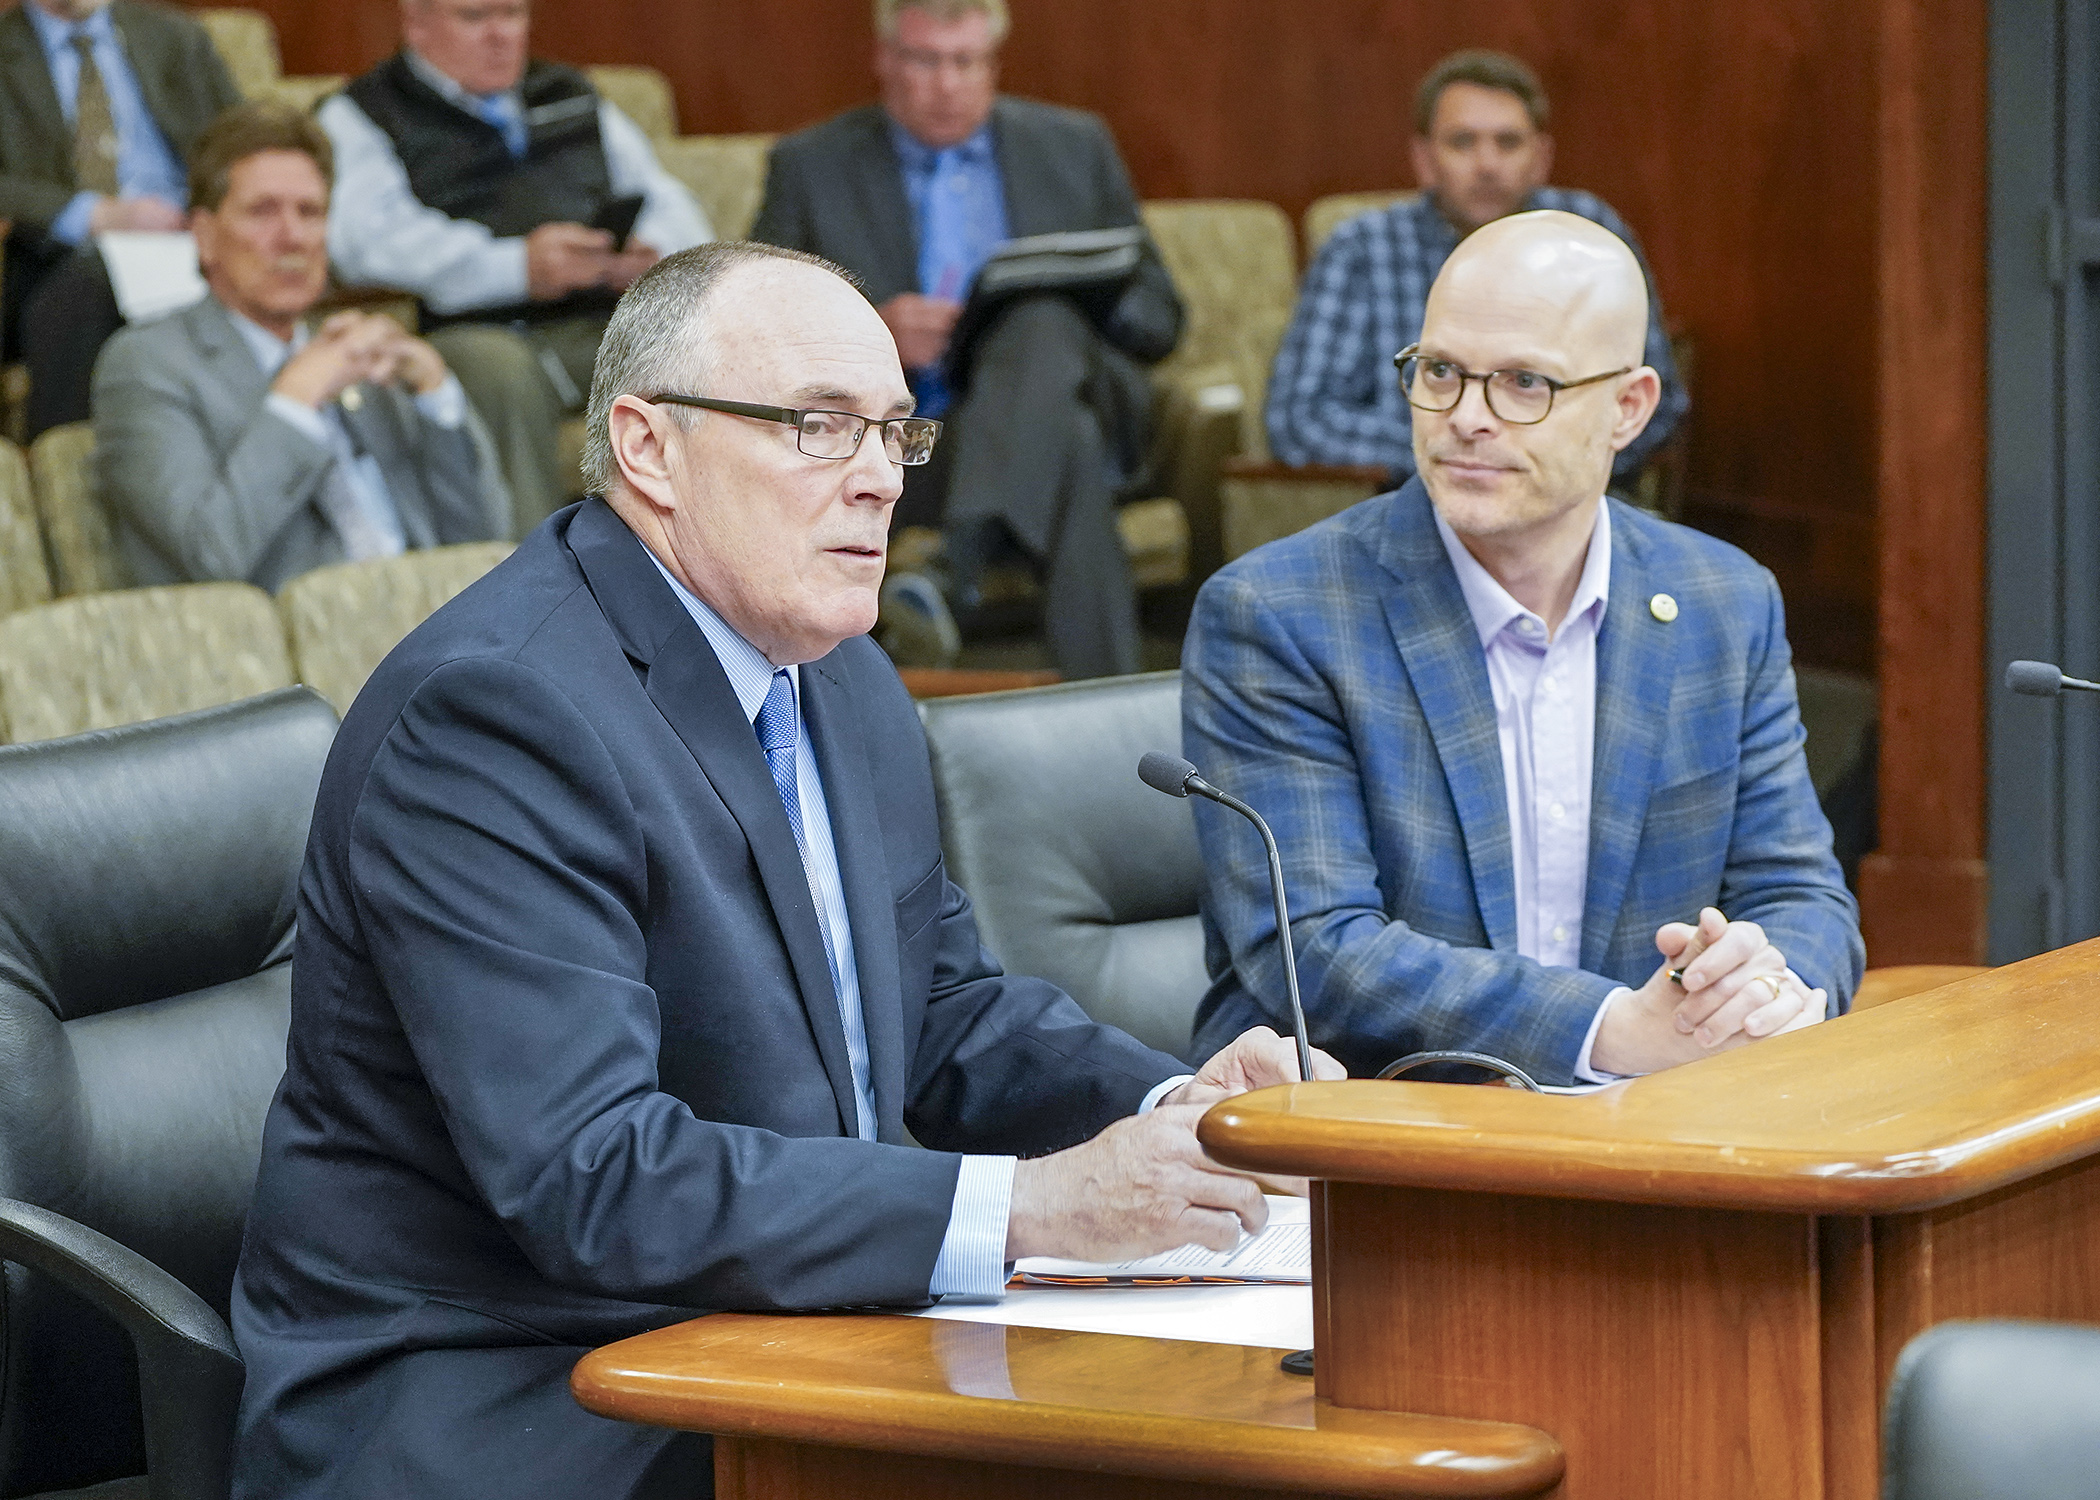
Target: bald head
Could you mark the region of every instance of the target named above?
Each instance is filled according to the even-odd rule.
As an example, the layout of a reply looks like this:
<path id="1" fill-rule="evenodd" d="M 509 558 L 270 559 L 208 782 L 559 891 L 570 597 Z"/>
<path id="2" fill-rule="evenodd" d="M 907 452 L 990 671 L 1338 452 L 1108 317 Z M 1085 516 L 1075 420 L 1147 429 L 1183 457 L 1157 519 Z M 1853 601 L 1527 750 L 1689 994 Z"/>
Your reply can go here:
<path id="1" fill-rule="evenodd" d="M 1417 469 L 1440 511 L 1462 537 L 1512 548 L 1572 548 L 1577 564 L 1615 455 L 1638 435 L 1656 408 L 1660 380 L 1643 362 L 1648 320 L 1647 287 L 1638 259 L 1618 236 L 1585 218 L 1558 211 L 1533 211 L 1494 220 L 1467 237 L 1448 258 L 1427 299 L 1416 370 L 1429 370 L 1447 392 L 1456 384 L 1455 406 L 1436 411 L 1434 387 L 1422 383 L 1410 392 Z M 1500 400 L 1482 376 L 1496 371 Z"/>
<path id="2" fill-rule="evenodd" d="M 1648 321 L 1648 294 L 1642 268 L 1624 241 L 1601 225 L 1565 211 L 1541 210 L 1512 215 L 1487 224 L 1460 242 L 1429 292 L 1424 335 L 1447 309 L 1500 326 L 1525 329 L 1535 338 L 1561 347 L 1586 369 L 1641 365 Z"/>

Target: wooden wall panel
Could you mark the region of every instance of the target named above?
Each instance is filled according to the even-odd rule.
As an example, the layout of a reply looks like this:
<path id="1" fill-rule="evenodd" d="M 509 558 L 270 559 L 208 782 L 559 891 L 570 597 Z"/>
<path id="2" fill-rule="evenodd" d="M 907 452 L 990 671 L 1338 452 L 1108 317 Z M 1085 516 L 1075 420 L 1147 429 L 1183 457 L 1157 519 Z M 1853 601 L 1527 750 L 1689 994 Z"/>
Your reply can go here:
<path id="1" fill-rule="evenodd" d="M 1538 66 L 1555 101 L 1561 182 L 1596 190 L 1644 237 L 1671 315 L 1696 337 L 1699 367 L 1692 495 L 1695 521 L 1753 551 L 1781 574 L 1803 658 L 1871 670 L 1877 581 L 1870 558 L 1874 509 L 1873 174 L 1873 8 L 1787 0 L 1750 7 L 1668 0 L 1482 0 L 1465 7 L 1355 0 L 1283 7 L 1270 0 L 1019 0 L 1005 71 L 1012 89 L 1097 110 L 1115 126 L 1143 195 L 1268 197 L 1294 214 L 1323 192 L 1405 185 L 1412 83 L 1441 54 L 1460 45 L 1505 46 Z M 863 0 L 772 0 L 761 6 L 696 0 L 672 7 L 641 0 L 542 0 L 535 21 L 540 51 L 573 60 L 651 62 L 673 76 L 688 131 L 787 130 L 868 97 L 871 29 Z M 291 72 L 355 71 L 386 53 L 394 36 L 390 0 L 259 0 L 277 21 Z"/>

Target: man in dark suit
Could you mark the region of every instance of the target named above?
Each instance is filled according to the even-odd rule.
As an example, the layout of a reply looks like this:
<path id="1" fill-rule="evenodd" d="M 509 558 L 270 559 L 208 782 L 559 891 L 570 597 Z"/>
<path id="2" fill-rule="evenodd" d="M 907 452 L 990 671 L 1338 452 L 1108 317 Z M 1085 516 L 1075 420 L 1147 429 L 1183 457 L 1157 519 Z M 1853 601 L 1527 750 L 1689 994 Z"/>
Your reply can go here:
<path id="1" fill-rule="evenodd" d="M 945 360 L 971 281 L 1000 241 L 1045 233 L 1136 225 L 1140 219 L 1129 179 L 1106 126 L 1092 115 L 996 94 L 997 49 L 1008 24 L 1003 0 L 876 0 L 877 70 L 883 99 L 779 142 L 752 238 L 820 254 L 857 272 L 894 336 L 923 411 L 949 422 L 941 459 L 908 484 L 901 521 L 943 525 L 948 595 L 967 622 L 987 566 L 1016 548 L 1043 576 L 1046 635 L 1058 666 L 1069 678 L 1133 671 L 1139 667 L 1135 598 L 1113 517 L 1118 483 L 1136 471 L 1146 452 L 1151 396 L 1142 366 L 1170 353 L 1179 336 L 1183 311 L 1167 272 L 1150 247 L 1134 280 L 1097 322 L 1061 297 L 1022 298 L 1007 307 L 974 348 L 967 388 L 951 391 Z"/>
<path id="2" fill-rule="evenodd" d="M 313 327 L 306 316 L 326 288 L 330 145 L 317 123 L 290 106 L 258 102 L 228 112 L 199 138 L 193 161 L 194 226 L 209 296 L 168 318 L 120 333 L 106 346 L 96 368 L 94 414 L 101 498 L 114 515 L 134 582 L 144 584 L 240 578 L 271 590 L 313 567 L 508 535 L 511 502 L 460 385 L 436 350 L 384 316 L 344 310 Z"/>
<path id="3" fill-rule="evenodd" d="M 601 1420 L 573 1404 L 565 1380 L 582 1349 L 708 1311 L 922 1303 L 938 1295 L 997 1295 L 1017 1255 L 1126 1256 L 1190 1241 L 1227 1246 L 1264 1215 L 1252 1184 L 1206 1162 L 1192 1134 L 1205 1100 L 1297 1074 L 1292 1050 L 1266 1029 L 1236 1040 L 1192 1078 L 1039 981 L 1006 977 L 979 943 L 966 896 L 945 878 L 925 744 L 910 699 L 870 641 L 890 509 L 928 443 L 887 330 L 848 281 L 810 256 L 731 243 L 669 256 L 630 289 L 608 327 L 594 378 L 585 474 L 602 493 L 560 512 L 382 663 L 343 723 L 320 788 L 303 879 L 287 1073 L 270 1113 L 232 1314 L 247 1369 L 234 1487 L 237 1496 L 705 1495 L 706 1440 Z"/>
<path id="4" fill-rule="evenodd" d="M 204 30 L 177 9 L 140 0 L 27 0 L 0 17 L 0 217 L 10 221 L 1 312 L 6 358 L 26 360 L 31 376 L 29 434 L 88 416 L 89 379 L 97 350 L 123 323 L 92 235 L 114 231 L 180 230 L 186 221 L 185 156 L 204 126 L 241 97 Z"/>

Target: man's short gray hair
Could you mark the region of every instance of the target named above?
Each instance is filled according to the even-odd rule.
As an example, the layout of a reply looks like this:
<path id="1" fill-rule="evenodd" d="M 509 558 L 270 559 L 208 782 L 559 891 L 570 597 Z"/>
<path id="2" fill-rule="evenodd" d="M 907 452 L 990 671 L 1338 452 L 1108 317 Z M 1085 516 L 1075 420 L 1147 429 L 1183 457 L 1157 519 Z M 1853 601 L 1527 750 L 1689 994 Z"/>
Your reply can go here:
<path id="1" fill-rule="evenodd" d="M 899 12 L 908 9 L 922 10 L 935 20 L 944 23 L 956 21 L 971 13 L 984 13 L 989 20 L 994 43 L 1002 41 L 1010 29 L 1010 18 L 1006 0 L 874 0 L 873 10 L 875 31 L 879 38 L 889 40 L 895 37 Z"/>
<path id="2" fill-rule="evenodd" d="M 807 264 L 834 274 L 860 291 L 860 279 L 839 266 L 812 254 L 751 241 L 709 242 L 663 258 L 629 287 L 614 310 L 597 354 L 588 404 L 581 474 L 588 492 L 607 495 L 621 476 L 610 443 L 608 420 L 610 407 L 620 395 L 648 396 L 662 392 L 703 395 L 710 364 L 708 305 L 716 284 L 736 266 L 764 259 Z M 674 420 L 683 426 L 702 415 L 691 408 L 669 407 Z"/>

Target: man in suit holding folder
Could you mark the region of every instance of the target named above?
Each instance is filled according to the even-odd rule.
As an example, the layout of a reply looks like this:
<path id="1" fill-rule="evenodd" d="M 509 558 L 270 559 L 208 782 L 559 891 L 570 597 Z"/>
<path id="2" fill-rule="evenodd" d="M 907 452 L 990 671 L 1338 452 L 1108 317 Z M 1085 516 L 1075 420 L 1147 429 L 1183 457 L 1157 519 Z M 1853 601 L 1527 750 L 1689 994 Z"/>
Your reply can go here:
<path id="1" fill-rule="evenodd" d="M 1271 819 L 1283 850 L 1306 1011 L 1315 1038 L 1360 1072 L 1422 1049 L 1485 1051 L 1557 1085 L 1651 1072 L 1843 1011 L 1864 962 L 1858 927 L 1809 778 L 1779 595 L 1771 575 L 1732 547 L 1605 498 L 1612 457 L 1637 436 L 1657 406 L 1658 375 L 1641 361 L 1648 302 L 1640 265 L 1617 235 L 1573 214 L 1546 210 L 1496 220 L 1462 242 L 1433 284 L 1419 345 L 1400 352 L 1419 474 L 1402 488 L 1229 564 L 1202 589 L 1185 655 L 1184 729 L 1189 758 Z M 1199 804 L 1212 987 L 1198 1012 L 1197 1043 L 1285 1013 L 1265 860 L 1236 821 Z"/>
<path id="2" fill-rule="evenodd" d="M 796 1309 L 1000 1295 L 1007 1261 L 1030 1253 L 1118 1259 L 1191 1241 L 1225 1247 L 1265 1217 L 1256 1187 L 1204 1159 L 1192 1130 L 1207 1100 L 1297 1075 L 1293 1048 L 1265 1030 L 1236 1041 L 1196 1073 L 1089 1018 L 1050 984 L 1003 975 L 979 943 L 966 896 L 945 878 L 926 749 L 911 700 L 871 641 L 889 510 L 939 425 L 916 417 L 891 335 L 852 284 L 813 256 L 731 243 L 670 256 L 635 284 L 612 318 L 594 376 L 586 470 L 602 493 L 559 513 L 383 662 L 343 723 L 319 792 L 304 873 L 287 1071 L 269 1117 L 232 1314 L 246 1366 L 236 1496 L 706 1495 L 706 1439 L 597 1419 L 572 1402 L 566 1376 L 583 1349 L 714 1309 Z"/>
<path id="3" fill-rule="evenodd" d="M 779 142 L 752 238 L 825 256 L 859 274 L 895 338 L 923 414 L 944 418 L 951 428 L 940 455 L 908 482 L 899 523 L 943 526 L 946 596 L 966 626 L 979 605 L 986 567 L 1018 551 L 1043 578 L 1045 633 L 1058 668 L 1069 678 L 1138 671 L 1140 663 L 1134 589 L 1113 517 L 1118 486 L 1144 462 L 1152 398 L 1143 367 L 1170 354 L 1180 334 L 1183 308 L 1149 241 L 1137 273 L 1098 322 L 1062 295 L 1023 296 L 1004 308 L 975 344 L 967 390 L 951 390 L 946 360 L 972 281 L 996 248 L 1008 238 L 1139 225 L 1138 206 L 1114 141 L 1100 119 L 1080 112 L 997 94 L 997 50 L 1008 26 L 1004 0 L 875 0 L 881 104 L 859 108 Z"/>

